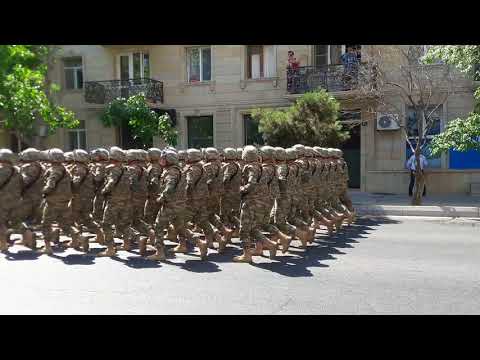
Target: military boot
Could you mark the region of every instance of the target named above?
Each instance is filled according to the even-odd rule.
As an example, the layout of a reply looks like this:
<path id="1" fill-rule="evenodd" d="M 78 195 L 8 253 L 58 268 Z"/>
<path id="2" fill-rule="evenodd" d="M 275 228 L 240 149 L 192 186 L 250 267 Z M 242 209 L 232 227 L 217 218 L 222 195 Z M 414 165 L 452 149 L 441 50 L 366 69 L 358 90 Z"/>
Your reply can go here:
<path id="1" fill-rule="evenodd" d="M 52 233 L 47 236 L 44 237 L 44 242 L 45 244 L 42 250 L 40 251 L 43 253 L 49 255 L 53 254 L 53 251 L 51 247 L 51 242 L 55 235 L 55 234 Z"/>
<path id="2" fill-rule="evenodd" d="M 278 243 L 282 246 L 282 253 L 286 253 L 288 251 L 292 238 L 280 231 L 277 235 L 278 239 Z"/>
<path id="3" fill-rule="evenodd" d="M 60 242 L 60 229 L 57 228 L 52 231 L 52 235 L 51 240 L 53 244 L 58 245 L 63 245 Z"/>
<path id="4" fill-rule="evenodd" d="M 96 235 L 95 242 L 99 243 L 101 245 L 105 245 L 105 236 L 103 231 L 104 230 L 100 228 L 96 231 Z"/>
<path id="5" fill-rule="evenodd" d="M 233 262 L 244 263 L 250 263 L 250 265 L 253 261 L 251 248 L 250 250 L 248 247 L 244 247 L 242 255 L 238 256 L 236 256 L 233 258 Z"/>
<path id="6" fill-rule="evenodd" d="M 224 238 L 227 244 L 231 244 L 232 243 L 231 240 L 233 236 L 235 230 L 224 227 Z"/>
<path id="7" fill-rule="evenodd" d="M 177 233 L 173 225 L 170 224 L 167 230 L 167 234 L 166 238 L 170 241 L 173 242 L 177 242 Z"/>
<path id="8" fill-rule="evenodd" d="M 7 243 L 7 238 L 6 233 L 4 233 L 0 235 L 0 251 L 3 252 L 8 250 L 9 246 L 8 241 Z"/>
<path id="9" fill-rule="evenodd" d="M 214 241 L 214 234 L 208 234 L 210 235 L 206 235 L 206 240 L 208 248 L 213 249 L 215 249 L 213 241 Z"/>
<path id="10" fill-rule="evenodd" d="M 179 243 L 173 250 L 173 252 L 178 253 L 186 253 L 188 252 L 187 243 L 185 238 L 179 238 Z"/>
<path id="11" fill-rule="evenodd" d="M 218 253 L 223 253 L 225 250 L 227 246 L 228 242 L 225 237 L 221 236 L 220 236 L 218 240 L 219 244 L 218 251 Z"/>
<path id="12" fill-rule="evenodd" d="M 166 257 L 164 247 L 162 244 L 161 246 L 157 246 L 156 253 L 153 255 L 148 256 L 147 259 L 153 261 L 165 261 L 166 259 Z"/>
<path id="13" fill-rule="evenodd" d="M 83 237 L 85 236 L 80 235 L 80 241 L 82 249 L 85 253 L 88 253 L 89 251 L 89 241 L 88 237 Z"/>
<path id="14" fill-rule="evenodd" d="M 270 259 L 274 259 L 276 256 L 278 245 L 277 243 L 270 240 L 271 239 L 267 239 L 263 241 L 263 246 L 268 250 L 270 255 Z"/>
<path id="15" fill-rule="evenodd" d="M 104 251 L 97 254 L 98 257 L 111 257 L 116 255 L 116 251 L 115 246 L 113 242 L 111 242 L 107 245 L 107 249 Z"/>
<path id="16" fill-rule="evenodd" d="M 72 233 L 72 239 L 70 243 L 69 242 L 69 246 L 77 250 L 78 250 L 80 246 L 79 235 L 78 233 Z"/>
<path id="17" fill-rule="evenodd" d="M 250 252 L 251 256 L 263 256 L 263 242 L 261 241 L 256 241 L 254 249 L 250 250 Z"/>
<path id="18" fill-rule="evenodd" d="M 29 229 L 27 229 L 22 235 L 22 240 L 20 244 L 22 244 L 27 247 L 33 250 L 36 250 L 36 234 L 32 231 Z"/>
<path id="19" fill-rule="evenodd" d="M 201 260 L 205 260 L 207 259 L 208 251 L 208 246 L 207 242 L 202 240 L 198 237 L 196 241 L 196 246 L 199 248 Z"/>
<path id="20" fill-rule="evenodd" d="M 295 236 L 301 241 L 303 247 L 305 247 L 307 246 L 307 242 L 308 234 L 307 232 L 303 230 L 298 227 L 297 227 L 295 232 Z"/>

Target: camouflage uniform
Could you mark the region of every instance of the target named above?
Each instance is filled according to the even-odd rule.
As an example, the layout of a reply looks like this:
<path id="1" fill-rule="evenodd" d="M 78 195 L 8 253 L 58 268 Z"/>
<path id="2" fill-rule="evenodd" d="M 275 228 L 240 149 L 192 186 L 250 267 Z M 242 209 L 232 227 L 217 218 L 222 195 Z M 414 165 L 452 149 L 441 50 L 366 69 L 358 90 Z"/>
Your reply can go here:
<path id="1" fill-rule="evenodd" d="M 99 229 L 99 225 L 94 223 L 92 218 L 93 206 L 93 201 L 95 196 L 96 186 L 94 177 L 89 166 L 88 165 L 90 160 L 87 152 L 83 150 L 75 150 L 73 155 L 76 162 L 70 167 L 70 171 L 72 178 L 72 199 L 71 203 L 73 218 L 79 229 L 81 230 L 84 225 L 88 230 L 94 232 Z"/>
<path id="2" fill-rule="evenodd" d="M 72 213 L 69 203 L 72 198 L 72 179 L 70 174 L 62 163 L 64 160 L 64 153 L 59 149 L 49 149 L 49 159 L 52 163 L 45 173 L 45 185 L 42 191 L 45 198 L 45 204 L 43 209 L 42 224 L 42 228 L 46 244 L 46 251 L 50 253 L 49 244 L 50 241 L 55 241 L 52 226 L 54 222 L 58 223 L 65 234 L 71 236 L 79 234 L 79 230 L 74 227 Z"/>
<path id="3" fill-rule="evenodd" d="M 278 183 L 279 193 L 275 200 L 273 215 L 274 215 L 274 222 L 279 229 L 289 235 L 294 237 L 296 230 L 295 226 L 289 224 L 287 220 L 291 206 L 291 196 L 289 190 L 288 180 L 289 176 L 289 167 L 286 162 L 286 151 L 282 148 L 275 148 L 275 158 L 277 162 L 276 169 L 276 175 Z"/>
<path id="4" fill-rule="evenodd" d="M 127 242 L 132 235 L 132 230 L 130 226 L 131 222 L 131 183 L 126 165 L 122 164 L 125 160 L 125 155 L 124 151 L 114 146 L 110 151 L 110 159 L 117 162 L 106 166 L 106 182 L 100 193 L 105 197 L 104 214 L 103 212 L 102 228 L 105 235 L 105 243 L 111 247 L 114 243 L 113 231 L 112 226 L 114 225 L 119 232 L 125 235 Z"/>
<path id="5" fill-rule="evenodd" d="M 150 164 L 146 171 L 147 191 L 147 199 L 145 204 L 145 208 L 144 212 L 145 216 L 145 220 L 152 228 L 160 208 L 160 204 L 156 200 L 160 194 L 160 185 L 163 169 L 159 163 L 159 159 L 162 154 L 161 150 L 156 148 L 152 148 L 148 150 L 149 154 Z"/>
<path id="6" fill-rule="evenodd" d="M 41 152 L 33 148 L 29 148 L 20 153 L 20 160 L 22 164 L 20 170 L 23 180 L 22 199 L 20 205 L 17 209 L 18 213 L 17 217 L 22 223 L 23 230 L 31 229 L 34 224 L 40 224 L 42 213 L 41 209 L 42 197 L 41 191 L 43 186 L 44 167 L 40 164 L 41 156 Z"/>
<path id="7" fill-rule="evenodd" d="M 8 250 L 7 233 L 9 222 L 16 222 L 15 216 L 15 208 L 19 205 L 23 185 L 19 167 L 13 166 L 15 156 L 9 149 L 1 149 L 0 152 L 0 215 L 0 251 Z"/>
<path id="8" fill-rule="evenodd" d="M 149 231 L 150 227 L 145 220 L 144 212 L 147 199 L 148 192 L 147 174 L 145 169 L 141 164 L 146 160 L 147 154 L 144 150 L 135 149 L 127 151 L 127 158 L 129 162 L 127 169 L 130 175 L 131 184 L 131 205 L 132 227 L 137 237 L 141 234 L 145 234 Z"/>
<path id="9" fill-rule="evenodd" d="M 208 220 L 207 204 L 206 203 L 209 193 L 208 194 L 207 176 L 203 168 L 203 164 L 201 161 L 202 155 L 200 151 L 196 149 L 189 149 L 187 152 L 186 181 L 187 195 L 187 202 L 189 206 L 186 208 L 185 217 L 185 223 L 192 221 L 200 227 L 204 233 L 208 241 L 213 241 L 214 230 Z"/>
<path id="10" fill-rule="evenodd" d="M 231 148 L 224 149 L 225 157 L 225 161 L 223 164 L 223 180 L 224 192 L 221 201 L 221 210 L 222 222 L 227 224 L 234 225 L 238 228 L 240 222 L 239 218 L 240 208 L 240 195 L 239 191 L 241 182 L 241 170 L 239 164 L 235 161 L 237 157 L 235 149 Z"/>
<path id="11" fill-rule="evenodd" d="M 95 186 L 95 196 L 93 202 L 93 212 L 92 216 L 96 224 L 100 225 L 102 221 L 103 217 L 104 203 L 104 197 L 101 193 L 101 189 L 102 189 L 105 183 L 105 178 L 106 166 L 108 165 L 109 155 L 108 150 L 102 148 L 98 148 L 91 152 L 91 158 L 93 163 L 90 164 L 90 172 L 93 174 Z"/>

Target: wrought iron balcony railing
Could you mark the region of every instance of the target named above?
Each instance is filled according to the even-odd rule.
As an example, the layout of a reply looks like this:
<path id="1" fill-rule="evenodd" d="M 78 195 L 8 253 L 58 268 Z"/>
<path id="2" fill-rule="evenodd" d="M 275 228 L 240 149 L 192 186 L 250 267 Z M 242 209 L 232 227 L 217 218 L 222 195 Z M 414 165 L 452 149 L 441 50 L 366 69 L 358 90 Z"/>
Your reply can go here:
<path id="1" fill-rule="evenodd" d="M 291 94 L 302 94 L 306 92 L 322 88 L 330 92 L 354 90 L 358 85 L 360 79 L 363 75 L 361 70 L 363 69 L 362 63 L 358 65 L 346 68 L 342 65 L 314 66 L 307 66 L 299 67 L 296 69 L 287 69 L 287 91 Z"/>
<path id="2" fill-rule="evenodd" d="M 106 104 L 119 97 L 126 98 L 143 92 L 149 101 L 163 103 L 163 82 L 147 78 L 139 79 L 118 80 L 98 81 L 89 81 L 84 83 L 84 94 L 86 103 L 102 104 Z"/>

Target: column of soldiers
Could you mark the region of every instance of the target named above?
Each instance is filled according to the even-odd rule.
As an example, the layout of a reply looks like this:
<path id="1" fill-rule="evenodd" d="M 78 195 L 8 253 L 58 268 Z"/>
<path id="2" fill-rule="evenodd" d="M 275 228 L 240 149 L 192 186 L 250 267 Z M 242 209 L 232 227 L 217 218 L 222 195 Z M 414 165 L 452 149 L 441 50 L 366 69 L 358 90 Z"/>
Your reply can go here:
<path id="1" fill-rule="evenodd" d="M 273 259 L 279 250 L 287 252 L 292 240 L 299 240 L 303 248 L 313 241 L 317 230 L 324 227 L 330 236 L 344 225 L 355 221 L 355 212 L 348 194 L 348 169 L 340 150 L 336 149 L 297 145 L 286 149 L 272 146 L 216 149 L 212 148 L 177 151 L 173 148 L 141 150 L 137 149 L 123 150 L 117 147 L 95 149 L 89 153 L 80 149 L 65 153 L 59 149 L 40 150 L 29 148 L 16 155 L 7 149 L 0 149 L 0 251 L 5 251 L 14 244 L 11 235 L 19 232 L 22 236 L 19 243 L 37 251 L 37 230 L 43 235 L 44 247 L 38 250 L 52 255 L 52 247 L 69 247 L 89 253 L 91 240 L 106 247 L 97 256 L 114 256 L 119 249 L 129 251 L 134 247 L 138 247 L 140 255 L 154 261 L 162 261 L 176 253 L 188 253 L 198 248 L 202 260 L 207 259 L 209 248 L 223 253 L 234 237 L 239 239 L 243 252 L 232 261 L 251 263 L 254 256 L 262 256 L 266 250 Z M 166 251 L 165 243 L 167 239 L 178 244 L 171 251 Z M 123 240 L 121 248 L 115 244 L 114 236 Z M 69 242 L 60 242 L 60 235 L 71 237 Z M 92 239 L 83 235 L 85 231 L 96 236 Z M 153 255 L 147 256 L 149 246 L 154 249 Z"/>

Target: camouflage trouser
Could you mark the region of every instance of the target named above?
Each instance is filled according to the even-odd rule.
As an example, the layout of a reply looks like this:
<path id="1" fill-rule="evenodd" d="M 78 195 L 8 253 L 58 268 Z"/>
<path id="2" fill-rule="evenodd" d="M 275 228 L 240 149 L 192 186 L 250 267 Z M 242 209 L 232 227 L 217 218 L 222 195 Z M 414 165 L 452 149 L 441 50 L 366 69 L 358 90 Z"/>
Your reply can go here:
<path id="1" fill-rule="evenodd" d="M 103 195 L 99 193 L 97 193 L 94 198 L 93 201 L 93 219 L 96 223 L 100 224 L 102 222 L 104 210 L 104 200 L 105 200 Z"/>
<path id="2" fill-rule="evenodd" d="M 151 227 L 145 220 L 144 212 L 145 208 L 145 204 L 147 199 L 143 197 L 135 197 L 135 193 L 131 204 L 132 208 L 131 215 L 132 213 L 132 227 L 136 235 L 141 234 L 146 235 L 148 232 Z"/>
<path id="3" fill-rule="evenodd" d="M 267 239 L 261 232 L 261 225 L 266 216 L 266 207 L 257 199 L 244 199 L 241 204 L 239 237 L 243 248 L 246 249 L 252 247 L 253 242 L 265 240 Z"/>
<path id="4" fill-rule="evenodd" d="M 131 236 L 133 232 L 130 226 L 131 222 L 131 200 L 124 200 L 107 198 L 105 202 L 102 224 L 102 228 L 104 232 L 105 236 L 105 242 L 107 245 L 114 242 L 113 231 L 112 226 L 115 225 L 118 231 L 126 236 Z"/>
<path id="5" fill-rule="evenodd" d="M 145 204 L 144 211 L 145 222 L 153 229 L 154 225 L 156 218 L 161 206 L 156 201 L 156 197 L 152 196 L 151 196 L 146 200 Z"/>
<path id="6" fill-rule="evenodd" d="M 72 233 L 79 233 L 79 230 L 74 227 L 73 222 L 72 210 L 69 205 L 69 201 L 52 201 L 47 198 L 44 204 L 42 219 L 41 226 L 42 224 L 42 231 L 45 238 L 50 240 L 53 233 L 52 225 L 56 222 L 60 227 L 65 234 L 71 236 Z"/>
<path id="7" fill-rule="evenodd" d="M 308 223 L 304 221 L 302 217 L 300 216 L 301 214 L 300 208 L 304 205 L 300 204 L 303 202 L 303 198 L 298 194 L 294 194 L 296 195 L 291 195 L 291 205 L 290 210 L 288 216 L 288 222 L 296 227 L 298 227 L 302 229 L 304 229 L 308 228 Z"/>
<path id="8" fill-rule="evenodd" d="M 162 205 L 156 217 L 155 224 L 155 232 L 156 236 L 155 245 L 157 249 L 158 249 L 164 246 L 164 236 L 165 230 L 167 230 L 170 223 L 174 225 L 175 229 L 178 234 L 180 238 L 185 238 L 185 202 L 181 201 L 179 202 L 167 202 Z"/>
<path id="9" fill-rule="evenodd" d="M 348 193 L 348 189 L 342 189 L 342 191 L 340 194 L 340 201 L 346 206 L 349 211 L 354 211 L 353 205 L 350 197 Z"/>
<path id="10" fill-rule="evenodd" d="M 20 203 L 15 209 L 14 220 L 15 225 L 19 225 L 23 232 L 24 231 L 31 228 L 32 225 L 36 224 L 40 224 L 42 217 L 42 209 L 41 205 L 42 201 L 42 198 L 38 198 L 24 197 Z"/>
<path id="11" fill-rule="evenodd" d="M 277 234 L 281 231 L 275 226 L 274 221 L 274 213 L 275 209 L 274 205 L 276 200 L 272 197 L 265 197 L 264 199 L 260 200 L 261 203 L 264 208 L 264 216 L 263 220 L 260 221 L 261 226 L 261 230 L 262 229 L 272 234 Z"/>
<path id="12" fill-rule="evenodd" d="M 218 196 L 210 196 L 207 202 L 208 221 L 216 228 L 221 231 L 225 231 L 225 227 L 223 223 L 222 223 L 219 215 L 220 213 L 220 197 Z"/>
<path id="13" fill-rule="evenodd" d="M 239 194 L 225 194 L 221 199 L 221 218 L 223 223 L 232 224 L 239 228 L 239 222 L 240 205 L 240 198 Z"/>
<path id="14" fill-rule="evenodd" d="M 275 201 L 273 213 L 274 219 L 274 224 L 282 231 L 288 235 L 293 236 L 295 235 L 296 228 L 292 225 L 287 222 L 287 220 L 291 206 L 291 200 L 289 195 L 285 194 L 280 194 Z"/>
<path id="15" fill-rule="evenodd" d="M 77 197 L 73 197 L 70 205 L 72 210 L 73 221 L 77 226 L 80 231 L 83 226 L 87 227 L 89 231 L 94 232 L 100 228 L 99 224 L 94 222 L 92 217 L 93 205 L 93 198 L 89 198 L 87 197 L 83 198 Z"/>
<path id="16" fill-rule="evenodd" d="M 208 220 L 207 206 L 205 201 L 202 199 L 189 199 L 187 202 L 189 207 L 185 207 L 185 223 L 192 222 L 200 227 L 204 233 L 206 237 L 212 237 L 214 233 L 214 229 Z"/>

